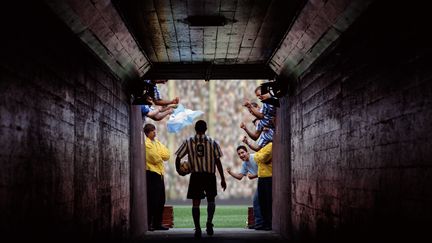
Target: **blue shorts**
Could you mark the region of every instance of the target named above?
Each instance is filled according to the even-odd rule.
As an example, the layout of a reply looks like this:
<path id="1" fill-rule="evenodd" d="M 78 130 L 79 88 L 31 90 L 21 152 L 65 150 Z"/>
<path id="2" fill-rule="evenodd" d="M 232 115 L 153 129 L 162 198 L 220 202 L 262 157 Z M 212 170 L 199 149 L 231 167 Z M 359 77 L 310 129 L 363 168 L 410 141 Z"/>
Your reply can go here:
<path id="1" fill-rule="evenodd" d="M 141 105 L 141 109 L 142 117 L 145 117 L 150 111 L 154 110 L 154 108 L 148 105 Z"/>

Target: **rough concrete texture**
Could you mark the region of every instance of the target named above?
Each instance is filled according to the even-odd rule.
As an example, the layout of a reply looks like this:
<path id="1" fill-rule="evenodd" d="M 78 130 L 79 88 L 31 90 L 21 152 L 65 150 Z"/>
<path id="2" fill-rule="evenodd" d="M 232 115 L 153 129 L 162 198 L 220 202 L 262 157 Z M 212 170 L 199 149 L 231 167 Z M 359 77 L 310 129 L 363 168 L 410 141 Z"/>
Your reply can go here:
<path id="1" fill-rule="evenodd" d="M 294 239 L 303 240 L 331 241 L 336 239 L 363 240 L 375 240 L 404 239 L 408 240 L 427 235 L 425 229 L 431 222 L 432 211 L 431 207 L 432 195 L 430 188 L 432 177 L 432 136 L 432 50 L 428 37 L 424 36 L 426 15 L 418 8 L 397 5 L 390 7 L 382 3 L 377 3 L 361 17 L 332 50 L 291 86 L 290 114 L 282 112 L 282 123 L 289 119 L 292 127 L 291 132 L 292 220 L 292 228 L 285 227 L 285 231 L 292 230 Z"/>
<path id="2" fill-rule="evenodd" d="M 61 235 L 66 238 L 79 235 L 94 237 L 121 237 L 127 234 L 129 226 L 129 109 L 126 96 L 120 82 L 111 75 L 82 45 L 47 9 L 38 5 L 18 9 L 8 9 L 9 13 L 2 13 L 1 25 L 3 33 L 8 35 L 1 40 L 0 79 L 0 225 L 2 238 L 7 236 L 32 238 L 36 236 L 48 236 L 54 237 Z"/>

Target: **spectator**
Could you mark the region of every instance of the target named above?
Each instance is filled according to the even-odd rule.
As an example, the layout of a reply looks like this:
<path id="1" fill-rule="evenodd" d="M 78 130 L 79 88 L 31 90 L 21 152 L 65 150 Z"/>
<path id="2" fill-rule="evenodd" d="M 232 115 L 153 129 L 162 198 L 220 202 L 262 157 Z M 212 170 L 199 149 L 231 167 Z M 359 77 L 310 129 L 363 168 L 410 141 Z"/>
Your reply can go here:
<path id="1" fill-rule="evenodd" d="M 153 91 L 154 95 L 153 97 L 148 97 L 148 101 L 156 105 L 161 106 L 163 107 L 159 108 L 155 108 L 150 105 L 141 105 L 141 110 L 144 121 L 146 116 L 152 119 L 152 120 L 159 121 L 166 117 L 168 115 L 172 114 L 175 107 L 170 105 L 177 105 L 179 102 L 179 98 L 177 97 L 172 100 L 166 100 L 162 99 L 158 88 L 156 84 L 164 84 L 168 81 L 166 80 L 145 80 L 144 82 L 153 87 Z"/>
<path id="2" fill-rule="evenodd" d="M 243 121 L 240 126 L 247 134 L 251 139 L 256 140 L 258 139 L 257 143 L 258 149 L 263 147 L 268 143 L 272 141 L 273 136 L 274 132 L 274 124 L 273 122 L 275 118 L 276 110 L 274 106 L 265 102 L 260 110 L 258 106 L 251 105 L 253 104 L 247 100 L 246 100 L 244 104 L 248 109 L 259 121 L 256 126 L 256 130 L 250 130 Z M 267 93 L 262 95 L 260 86 L 255 89 L 255 93 L 258 98 L 262 101 L 264 101 L 272 97 Z M 266 129 L 269 129 L 264 133 L 262 132 Z"/>
<path id="3" fill-rule="evenodd" d="M 259 202 L 263 219 L 263 230 L 271 230 L 272 228 L 271 221 L 272 223 L 272 142 L 270 142 L 257 152 L 255 154 L 254 158 L 258 165 L 258 190 Z"/>
<path id="4" fill-rule="evenodd" d="M 250 179 L 254 179 L 258 177 L 257 175 L 258 171 L 258 167 L 254 159 L 254 154 L 249 154 L 246 147 L 242 145 L 237 147 L 237 153 L 242 162 L 243 160 L 241 169 L 239 173 L 232 172 L 230 166 L 226 170 L 230 175 L 238 180 L 242 180 L 243 177 L 246 176 Z M 252 227 L 257 230 L 261 230 L 264 229 L 263 223 L 263 219 L 261 214 L 258 195 L 258 191 L 256 190 L 253 197 L 253 205 L 254 219 L 255 225 Z"/>
<path id="5" fill-rule="evenodd" d="M 145 142 L 146 158 L 146 170 L 147 188 L 148 210 L 148 223 L 150 231 L 157 230 L 168 230 L 168 228 L 162 225 L 162 218 L 165 201 L 165 190 L 164 179 L 163 177 L 165 172 L 164 165 L 164 161 L 167 161 L 170 157 L 168 149 L 156 139 L 156 127 L 152 124 L 146 124 L 144 127 L 144 132 L 146 136 Z"/>
<path id="6" fill-rule="evenodd" d="M 258 139 L 257 143 L 253 143 L 249 142 L 249 141 L 245 135 L 242 141 L 244 143 L 250 148 L 256 152 L 260 150 L 265 144 L 272 141 L 274 130 L 266 127 L 264 127 Z M 255 126 L 257 126 L 259 122 L 259 119 L 255 118 L 252 122 Z"/>

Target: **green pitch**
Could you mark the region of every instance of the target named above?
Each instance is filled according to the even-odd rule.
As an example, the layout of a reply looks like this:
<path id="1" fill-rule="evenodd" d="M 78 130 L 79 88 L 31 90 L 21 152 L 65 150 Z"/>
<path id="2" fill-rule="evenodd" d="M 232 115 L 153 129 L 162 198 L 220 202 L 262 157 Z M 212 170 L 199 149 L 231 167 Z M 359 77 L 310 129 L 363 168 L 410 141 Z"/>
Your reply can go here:
<path id="1" fill-rule="evenodd" d="M 248 206 L 244 205 L 216 205 L 216 209 L 215 214 L 213 219 L 213 223 L 215 228 L 245 228 L 247 225 L 247 211 Z M 192 206 L 185 206 L 173 206 L 174 216 L 174 228 L 194 228 L 192 216 Z M 200 217 L 201 227 L 205 228 L 207 217 L 206 205 L 200 205 Z"/>

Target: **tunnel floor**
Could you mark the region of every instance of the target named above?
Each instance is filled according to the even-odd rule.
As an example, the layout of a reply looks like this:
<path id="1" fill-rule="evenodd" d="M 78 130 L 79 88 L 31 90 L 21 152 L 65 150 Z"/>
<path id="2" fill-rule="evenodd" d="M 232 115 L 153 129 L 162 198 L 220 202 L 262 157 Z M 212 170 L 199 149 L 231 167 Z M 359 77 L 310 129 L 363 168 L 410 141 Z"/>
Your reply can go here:
<path id="1" fill-rule="evenodd" d="M 137 242 L 204 242 L 262 242 L 270 243 L 271 242 L 284 242 L 279 236 L 279 235 L 272 231 L 259 231 L 251 229 L 233 228 L 214 228 L 214 236 L 207 236 L 204 228 L 202 228 L 202 236 L 199 240 L 194 238 L 194 229 L 190 228 L 173 228 L 167 231 L 149 231 L 139 240 Z"/>

